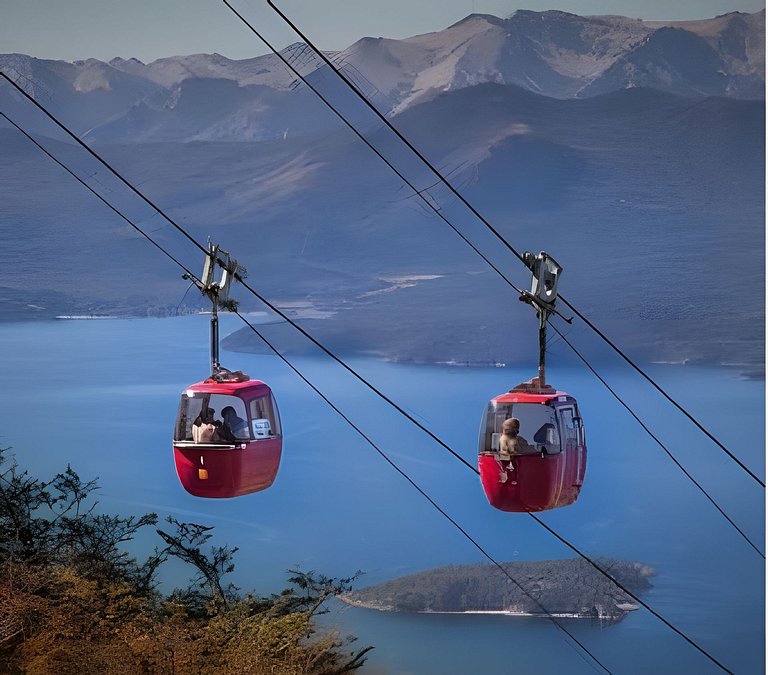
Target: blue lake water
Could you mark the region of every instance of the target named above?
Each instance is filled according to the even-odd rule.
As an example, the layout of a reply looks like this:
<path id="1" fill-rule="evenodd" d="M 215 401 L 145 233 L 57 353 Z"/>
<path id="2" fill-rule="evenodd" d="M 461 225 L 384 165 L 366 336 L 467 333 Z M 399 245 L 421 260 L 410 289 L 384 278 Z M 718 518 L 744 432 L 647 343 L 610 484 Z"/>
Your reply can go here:
<path id="1" fill-rule="evenodd" d="M 339 577 L 363 569 L 365 585 L 435 566 L 479 562 L 482 556 L 276 357 L 222 352 L 223 364 L 269 382 L 277 396 L 285 433 L 283 462 L 275 485 L 265 492 L 231 500 L 202 500 L 186 494 L 176 478 L 170 444 L 179 393 L 208 372 L 207 322 L 202 316 L 168 319 L 23 323 L 0 325 L 0 346 L 4 359 L 0 445 L 13 447 L 22 466 L 45 478 L 71 464 L 84 478 L 100 478 L 100 509 L 127 514 L 150 511 L 215 526 L 216 541 L 240 547 L 233 582 L 265 594 L 284 587 L 287 569 L 297 565 Z M 649 564 L 659 572 L 642 599 L 736 673 L 764 672 L 764 563 L 590 373 L 568 358 L 559 356 L 550 361 L 549 380 L 578 398 L 586 427 L 589 455 L 585 486 L 576 505 L 542 514 L 544 521 L 590 555 L 619 557 Z M 376 646 L 363 673 L 595 673 L 571 642 L 547 620 L 505 617 L 392 614 L 338 607 L 323 622 Z M 296 364 L 499 561 L 568 558 L 573 554 L 525 514 L 504 514 L 488 507 L 476 476 L 334 364 L 319 356 L 297 358 Z M 509 368 L 477 369 L 404 366 L 357 358 L 352 364 L 473 464 L 478 423 L 488 399 L 535 374 Z M 614 363 L 603 374 L 751 538 L 764 550 L 764 491 L 636 375 Z M 764 477 L 765 385 L 723 369 L 660 365 L 650 371 L 756 473 Z M 642 608 L 614 626 L 571 619 L 567 626 L 614 673 L 705 673 L 722 671 Z M 186 569 L 171 564 L 161 577 L 167 587 L 186 584 Z M 149 536 L 134 546 L 138 553 L 151 549 L 159 540 Z M 236 318 L 224 316 L 222 335 L 241 326 Z"/>

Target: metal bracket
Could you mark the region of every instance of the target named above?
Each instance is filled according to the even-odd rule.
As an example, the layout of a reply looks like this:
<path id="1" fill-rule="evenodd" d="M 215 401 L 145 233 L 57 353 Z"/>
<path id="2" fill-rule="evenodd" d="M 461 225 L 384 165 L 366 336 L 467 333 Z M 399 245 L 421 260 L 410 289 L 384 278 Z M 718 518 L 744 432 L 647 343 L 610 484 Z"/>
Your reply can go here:
<path id="1" fill-rule="evenodd" d="M 572 324 L 574 317 L 567 317 L 553 306 L 544 304 L 535 296 L 531 292 L 523 290 L 519 296 L 519 300 L 533 306 L 537 313 L 538 314 L 543 311 L 548 314 L 554 314 L 558 316 L 566 322 Z"/>
<path id="2" fill-rule="evenodd" d="M 245 270 L 228 252 L 213 244 L 209 241 L 208 245 L 209 251 L 206 257 L 201 278 L 201 291 L 210 297 L 215 294 L 220 304 L 229 301 L 229 292 L 232 281 L 236 276 L 244 276 Z M 214 277 L 217 265 L 222 270 L 220 279 L 216 281 Z"/>
<path id="3" fill-rule="evenodd" d="M 531 290 L 521 292 L 520 300 L 529 304 L 535 309 L 539 320 L 539 364 L 537 382 L 537 386 L 543 389 L 546 385 L 546 332 L 547 322 L 550 314 L 555 313 L 570 324 L 573 318 L 568 319 L 558 312 L 555 308 L 557 296 L 557 287 L 562 268 L 554 259 L 542 250 L 538 255 L 527 251 L 523 255 L 523 262 L 528 266 L 532 273 Z"/>
<path id="4" fill-rule="evenodd" d="M 191 278 L 190 274 L 185 274 L 183 278 L 192 280 L 199 290 L 211 300 L 212 305 L 210 333 L 211 371 L 213 378 L 223 371 L 219 361 L 219 346 L 218 313 L 219 306 L 232 310 L 236 309 L 236 303 L 228 297 L 232 279 L 245 277 L 246 270 L 233 259 L 228 252 L 208 240 L 208 251 L 205 258 L 203 272 L 199 280 Z M 222 269 L 221 277 L 217 282 L 214 278 L 217 266 Z"/>

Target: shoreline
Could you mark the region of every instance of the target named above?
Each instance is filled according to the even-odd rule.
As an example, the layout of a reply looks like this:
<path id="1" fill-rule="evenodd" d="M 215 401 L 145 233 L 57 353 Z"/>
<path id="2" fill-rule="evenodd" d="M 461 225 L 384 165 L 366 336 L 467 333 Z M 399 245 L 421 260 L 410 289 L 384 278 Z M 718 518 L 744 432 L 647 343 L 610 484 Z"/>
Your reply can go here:
<path id="1" fill-rule="evenodd" d="M 529 612 L 506 610 L 476 610 L 454 611 L 438 611 L 424 610 L 416 613 L 423 614 L 456 615 L 488 615 L 518 617 L 543 618 L 562 618 L 585 619 L 597 619 L 613 621 L 621 620 L 626 612 L 620 616 L 609 615 L 597 616 L 589 614 L 561 612 Z"/>
<path id="2" fill-rule="evenodd" d="M 486 359 L 443 360 L 439 358 L 401 358 L 379 350 L 342 350 L 338 353 L 345 358 L 364 358 L 368 356 L 384 362 L 399 365 L 419 367 L 436 367 L 456 370 L 465 369 L 469 370 L 514 369 L 522 367 L 524 364 Z M 73 314 L 15 316 L 0 316 L 0 325 L 77 321 L 79 322 L 99 320 L 130 321 L 145 319 L 171 319 L 192 316 L 204 316 L 210 313 L 203 311 L 194 311 L 175 314 L 158 314 L 148 316 L 144 314 Z M 688 358 L 680 360 L 648 360 L 644 365 L 678 368 L 711 368 L 722 371 L 736 373 L 739 378 L 749 381 L 765 381 L 766 372 L 764 363 L 738 363 L 703 359 Z M 239 331 L 237 330 L 221 339 L 221 348 L 232 353 L 255 354 L 266 354 L 266 350 L 257 350 L 245 349 L 242 345 L 228 346 L 226 341 Z M 260 325 L 270 325 L 284 322 L 256 321 Z M 305 353 L 295 353 L 290 349 L 286 352 L 293 356 L 305 356 Z"/>
<path id="3" fill-rule="evenodd" d="M 445 615 L 478 615 L 541 618 L 562 618 L 585 619 L 595 619 L 609 621 L 618 621 L 622 619 L 629 613 L 638 609 L 638 605 L 626 603 L 621 608 L 617 607 L 621 614 L 616 615 L 598 615 L 575 612 L 530 612 L 510 610 L 474 610 L 452 611 L 419 610 L 407 613 L 420 614 Z M 352 600 L 339 595 L 339 599 L 348 606 L 363 609 L 369 609 L 382 612 L 404 613 L 393 608 L 377 606 L 373 604 Z"/>

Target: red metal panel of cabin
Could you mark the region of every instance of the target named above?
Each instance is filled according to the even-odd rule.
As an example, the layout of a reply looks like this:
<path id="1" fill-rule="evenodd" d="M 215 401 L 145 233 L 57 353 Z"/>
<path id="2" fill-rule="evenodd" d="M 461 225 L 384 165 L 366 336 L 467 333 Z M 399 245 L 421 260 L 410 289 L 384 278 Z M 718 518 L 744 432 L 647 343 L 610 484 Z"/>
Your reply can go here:
<path id="1" fill-rule="evenodd" d="M 513 469 L 509 469 L 510 462 L 500 462 L 494 454 L 479 455 L 478 463 L 482 484 L 490 504 L 503 511 L 517 512 L 540 511 L 569 505 L 576 501 L 584 478 L 586 466 L 586 447 L 571 444 L 555 455 L 527 455 L 514 457 L 511 461 Z M 575 399 L 563 391 L 545 394 L 537 394 L 521 391 L 511 391 L 494 398 L 494 402 L 499 404 L 512 403 L 576 405 Z M 507 482 L 499 481 L 500 465 L 506 469 Z"/>
<path id="2" fill-rule="evenodd" d="M 566 393 L 561 391 L 557 391 L 547 394 L 535 394 L 527 392 L 522 392 L 510 391 L 494 398 L 493 401 L 500 403 L 536 403 L 545 404 L 551 401 L 556 400 L 560 397 L 566 397 L 567 399 L 574 400 Z"/>
<path id="3" fill-rule="evenodd" d="M 245 442 L 233 448 L 174 447 L 174 455 L 176 468 L 180 481 L 187 492 L 199 497 L 220 498 L 228 498 L 247 494 L 263 490 L 271 486 L 278 472 L 281 456 L 282 442 L 280 438 Z M 205 473 L 206 478 L 201 478 L 201 468 Z"/>
<path id="4" fill-rule="evenodd" d="M 236 396 L 247 401 L 265 395 L 271 391 L 267 384 L 258 380 L 248 380 L 243 382 L 199 382 L 189 386 L 186 390 L 190 390 L 199 393 L 204 393 Z"/>
<path id="5" fill-rule="evenodd" d="M 554 508 L 561 505 L 559 501 L 565 472 L 566 457 L 561 453 L 556 455 L 526 455 L 513 457 L 509 462 L 497 460 L 494 455 L 480 455 L 478 461 L 481 480 L 486 495 L 492 506 L 503 511 L 516 512 L 539 511 Z M 502 466 L 507 474 L 506 483 L 499 480 Z"/>

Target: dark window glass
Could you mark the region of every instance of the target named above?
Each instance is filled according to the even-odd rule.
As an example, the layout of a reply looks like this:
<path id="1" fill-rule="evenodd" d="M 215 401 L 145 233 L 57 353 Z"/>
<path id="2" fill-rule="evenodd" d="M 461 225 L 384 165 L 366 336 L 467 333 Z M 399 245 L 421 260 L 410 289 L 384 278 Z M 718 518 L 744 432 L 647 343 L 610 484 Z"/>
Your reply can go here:
<path id="1" fill-rule="evenodd" d="M 251 400 L 249 404 L 250 424 L 253 437 L 258 440 L 282 435 L 279 416 L 272 394 L 268 394 Z"/>
<path id="2" fill-rule="evenodd" d="M 520 420 L 520 435 L 529 443 L 538 447 L 545 446 L 549 452 L 557 452 L 560 442 L 554 410 L 549 406 L 541 404 L 523 403 L 502 403 L 496 404 L 490 403 L 481 423 L 481 430 L 479 442 L 479 453 L 485 453 L 498 452 L 501 433 L 504 420 L 515 417 Z"/>
<path id="3" fill-rule="evenodd" d="M 217 443 L 229 443 L 241 440 L 251 440 L 245 405 L 242 400 L 235 396 L 194 392 L 183 393 L 180 403 L 174 435 L 174 441 Z M 208 410 L 213 423 L 214 430 L 208 429 L 201 434 L 201 417 L 204 410 Z"/>

